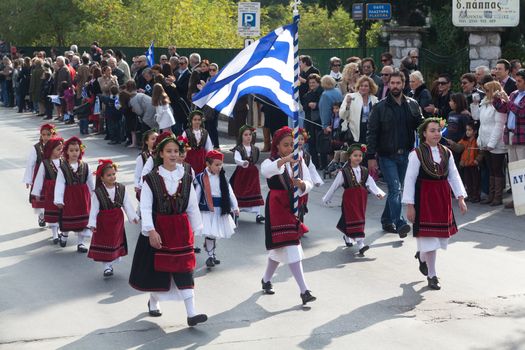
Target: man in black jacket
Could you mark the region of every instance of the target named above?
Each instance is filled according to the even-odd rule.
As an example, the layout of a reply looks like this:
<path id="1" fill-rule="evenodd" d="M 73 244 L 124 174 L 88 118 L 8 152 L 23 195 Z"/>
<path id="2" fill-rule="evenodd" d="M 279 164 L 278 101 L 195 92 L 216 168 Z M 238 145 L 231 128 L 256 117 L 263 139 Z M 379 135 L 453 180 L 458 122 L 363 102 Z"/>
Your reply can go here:
<path id="1" fill-rule="evenodd" d="M 403 73 L 397 71 L 390 74 L 389 88 L 390 92 L 386 98 L 378 102 L 373 108 L 369 119 L 367 140 L 368 146 L 367 155 L 368 159 L 368 167 L 371 173 L 377 172 L 378 166 L 376 157 L 378 157 L 381 170 L 388 187 L 388 195 L 385 207 L 381 219 L 383 230 L 387 232 L 398 233 L 401 238 L 405 238 L 411 229 L 401 214 L 402 209 L 401 200 L 401 189 L 404 179 L 408 163 L 408 154 L 414 145 L 416 128 L 423 122 L 423 116 L 420 108 L 416 101 L 403 95 L 402 91 L 405 85 Z"/>
<path id="2" fill-rule="evenodd" d="M 510 76 L 510 71 L 511 67 L 510 62 L 505 59 L 501 59 L 497 61 L 495 70 L 496 74 L 496 77 L 502 86 L 505 92 L 509 95 L 517 89 L 516 81 Z"/>

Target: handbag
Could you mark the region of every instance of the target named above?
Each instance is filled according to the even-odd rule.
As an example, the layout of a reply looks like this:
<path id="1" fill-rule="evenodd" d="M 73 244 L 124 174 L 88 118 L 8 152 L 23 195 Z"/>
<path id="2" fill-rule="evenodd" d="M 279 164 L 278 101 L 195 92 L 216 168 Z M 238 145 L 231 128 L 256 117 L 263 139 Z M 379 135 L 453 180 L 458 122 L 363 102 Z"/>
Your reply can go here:
<path id="1" fill-rule="evenodd" d="M 195 252 L 194 254 L 193 247 L 190 249 L 182 248 L 184 249 L 174 249 L 166 247 L 162 247 L 162 248 L 155 251 L 154 256 L 154 270 L 161 272 L 167 272 L 174 273 L 172 272 L 183 273 L 191 272 L 194 270 L 196 263 Z"/>

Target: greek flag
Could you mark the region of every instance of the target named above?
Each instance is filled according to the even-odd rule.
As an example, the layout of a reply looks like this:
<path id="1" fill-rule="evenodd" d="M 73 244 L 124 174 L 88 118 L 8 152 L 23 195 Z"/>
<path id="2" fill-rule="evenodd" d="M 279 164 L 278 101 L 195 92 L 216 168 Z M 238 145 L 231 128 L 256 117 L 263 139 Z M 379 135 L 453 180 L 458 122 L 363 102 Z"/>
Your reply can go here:
<path id="1" fill-rule="evenodd" d="M 254 94 L 261 95 L 269 99 L 291 118 L 296 110 L 296 106 L 293 94 L 294 74 L 294 38 L 297 31 L 297 24 L 293 23 L 279 28 L 245 48 L 212 79 L 204 86 L 202 90 L 193 97 L 193 103 L 199 107 L 207 105 L 228 116 L 232 114 L 233 108 L 238 98 L 248 94 Z"/>
<path id="2" fill-rule="evenodd" d="M 152 40 L 151 44 L 146 53 L 147 63 L 148 61 L 148 66 L 151 67 L 154 65 L 154 43 Z"/>

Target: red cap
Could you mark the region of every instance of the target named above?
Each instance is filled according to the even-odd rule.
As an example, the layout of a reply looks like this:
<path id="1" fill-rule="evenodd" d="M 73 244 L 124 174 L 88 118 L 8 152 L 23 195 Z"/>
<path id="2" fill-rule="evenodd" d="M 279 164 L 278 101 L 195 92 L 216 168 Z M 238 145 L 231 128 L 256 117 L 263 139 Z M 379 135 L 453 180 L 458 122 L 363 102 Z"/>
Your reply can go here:
<path id="1" fill-rule="evenodd" d="M 215 159 L 223 161 L 224 159 L 224 155 L 220 152 L 216 150 L 212 150 L 208 152 L 207 151 L 206 158 L 209 159 Z"/>
<path id="2" fill-rule="evenodd" d="M 44 147 L 43 156 L 44 159 L 50 159 L 53 151 L 55 148 L 64 142 L 63 138 L 56 137 L 52 137 L 46 144 Z"/>
<path id="3" fill-rule="evenodd" d="M 272 140 L 271 151 L 271 155 L 272 157 L 276 157 L 278 155 L 278 151 L 277 147 L 283 138 L 287 137 L 288 136 L 292 137 L 292 129 L 286 126 L 277 130 L 274 134 Z"/>
<path id="4" fill-rule="evenodd" d="M 55 125 L 51 124 L 42 124 L 40 128 L 40 132 L 42 132 L 44 130 L 49 130 L 53 136 L 54 135 L 57 133 L 56 130 Z"/>

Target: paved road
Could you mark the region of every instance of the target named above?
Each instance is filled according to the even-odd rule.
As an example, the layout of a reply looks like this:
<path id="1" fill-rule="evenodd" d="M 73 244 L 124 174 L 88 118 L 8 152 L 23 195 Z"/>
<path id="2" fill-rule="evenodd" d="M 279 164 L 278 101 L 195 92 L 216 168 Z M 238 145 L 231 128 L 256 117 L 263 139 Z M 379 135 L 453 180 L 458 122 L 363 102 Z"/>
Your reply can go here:
<path id="1" fill-rule="evenodd" d="M 340 211 L 339 207 L 326 208 L 320 205 L 320 199 L 330 184 L 313 190 L 307 222 L 311 231 L 304 240 L 306 279 L 318 300 L 307 309 L 301 308 L 297 287 L 287 268 L 280 268 L 274 280 L 276 295 L 261 296 L 259 282 L 265 267 L 265 256 L 263 226 L 255 224 L 252 217 L 242 213 L 238 232 L 231 240 L 219 242 L 217 254 L 223 263 L 211 272 L 203 268 L 205 255 L 199 255 L 196 276 L 197 308 L 210 316 L 208 322 L 193 329 L 186 328 L 184 306 L 180 303 L 163 303 L 163 317 L 151 319 L 146 312 L 147 296 L 132 289 L 126 284 L 139 227 L 126 225 L 131 254 L 115 267 L 115 277 L 103 280 L 101 267 L 77 252 L 73 243 L 64 249 L 51 244 L 49 230 L 37 228 L 36 221 L 27 202 L 27 193 L 21 182 L 27 151 L 36 141 L 40 119 L 26 114 L 20 115 L 2 108 L 0 114 L 0 190 L 2 194 L 0 246 L 0 349 L 197 349 L 324 349 L 525 349 L 525 282 L 523 270 L 525 263 L 525 217 L 517 218 L 511 211 L 472 204 L 468 214 L 458 218 L 462 230 L 451 242 L 448 251 L 438 253 L 438 271 L 443 287 L 441 291 L 429 291 L 414 259 L 415 240 L 410 237 L 402 241 L 395 235 L 381 233 L 378 219 L 385 203 L 370 197 L 367 226 L 367 241 L 372 247 L 365 258 L 355 257 L 353 249 L 343 248 L 343 240 L 334 227 Z M 93 168 L 98 158 L 111 157 L 121 164 L 119 179 L 132 191 L 132 176 L 136 151 L 119 146 L 108 146 L 100 137 L 86 137 L 87 160 Z M 78 132 L 77 127 L 59 125 L 61 135 L 68 137 Z M 234 167 L 227 163 L 226 169 L 230 174 Z M 340 195 L 333 202 L 338 203 Z"/>

